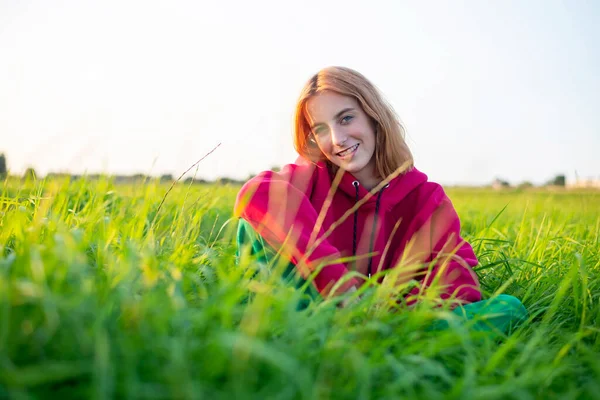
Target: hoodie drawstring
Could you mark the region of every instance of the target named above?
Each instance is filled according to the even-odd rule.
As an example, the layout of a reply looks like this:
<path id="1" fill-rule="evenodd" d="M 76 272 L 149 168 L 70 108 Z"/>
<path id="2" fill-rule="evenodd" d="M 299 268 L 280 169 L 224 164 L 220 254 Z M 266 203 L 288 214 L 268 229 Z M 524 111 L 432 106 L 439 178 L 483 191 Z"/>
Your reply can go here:
<path id="1" fill-rule="evenodd" d="M 374 242 L 378 216 L 378 211 L 380 204 L 381 197 L 383 192 L 389 185 L 389 184 L 383 187 L 379 192 L 377 197 L 375 210 L 375 214 L 372 228 L 370 244 L 369 253 L 373 251 Z M 372 274 L 372 263 L 373 257 L 370 257 L 368 264 L 368 273 L 367 275 L 369 279 Z"/>
<path id="2" fill-rule="evenodd" d="M 372 253 L 374 244 L 376 225 L 377 227 L 378 212 L 383 191 L 390 186 L 387 184 L 380 190 L 377 196 L 375 210 L 375 214 L 373 222 L 371 235 L 370 242 L 369 253 Z M 354 213 L 353 240 L 353 256 L 356 256 L 357 240 L 356 241 L 357 231 L 358 209 L 356 209 Z M 353 181 L 352 183 L 356 190 L 355 201 L 358 202 L 359 198 L 359 181 Z M 370 278 L 372 274 L 372 257 L 370 257 L 368 264 L 367 276 Z M 356 259 L 354 262 L 354 270 L 356 270 Z"/>

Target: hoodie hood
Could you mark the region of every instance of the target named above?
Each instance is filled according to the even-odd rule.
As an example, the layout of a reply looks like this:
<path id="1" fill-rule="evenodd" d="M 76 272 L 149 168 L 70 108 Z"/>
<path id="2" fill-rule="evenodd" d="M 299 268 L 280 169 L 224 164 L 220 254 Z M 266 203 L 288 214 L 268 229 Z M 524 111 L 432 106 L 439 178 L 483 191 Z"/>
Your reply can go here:
<path id="1" fill-rule="evenodd" d="M 403 200 L 409 194 L 419 187 L 422 184 L 428 181 L 427 175 L 413 167 L 393 179 L 384 188 L 384 193 L 381 194 L 379 209 L 385 211 L 390 211 Z M 361 185 L 354 175 L 348 172 L 345 172 L 339 184 L 338 189 L 354 202 L 356 201 L 357 184 L 358 182 L 358 201 L 359 201 L 369 196 L 370 191 Z M 319 175 L 326 171 L 329 175 L 330 182 L 334 180 L 335 175 L 324 161 L 319 161 L 316 166 Z M 375 208 L 379 193 L 373 193 L 362 206 L 366 209 Z"/>

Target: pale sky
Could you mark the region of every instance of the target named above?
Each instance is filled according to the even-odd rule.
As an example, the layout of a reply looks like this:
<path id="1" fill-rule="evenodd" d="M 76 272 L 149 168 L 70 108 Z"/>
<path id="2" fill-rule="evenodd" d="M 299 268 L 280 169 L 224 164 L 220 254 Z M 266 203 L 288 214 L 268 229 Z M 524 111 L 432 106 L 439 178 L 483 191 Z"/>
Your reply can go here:
<path id="1" fill-rule="evenodd" d="M 483 184 L 500 177 L 514 183 L 528 180 L 539 184 L 562 172 L 572 178 L 600 176 L 600 1 L 395 1 L 286 1 L 111 1 L 0 0 L 0 152 L 5 152 L 10 169 L 17 174 L 30 165 L 43 175 L 50 171 L 163 174 L 179 175 L 218 143 L 223 145 L 200 165 L 198 176 L 210 179 L 221 176 L 238 178 L 296 160 L 292 144 L 292 120 L 295 102 L 304 83 L 321 68 L 336 64 L 358 69 L 378 86 L 405 124 L 417 167 L 442 184 Z"/>

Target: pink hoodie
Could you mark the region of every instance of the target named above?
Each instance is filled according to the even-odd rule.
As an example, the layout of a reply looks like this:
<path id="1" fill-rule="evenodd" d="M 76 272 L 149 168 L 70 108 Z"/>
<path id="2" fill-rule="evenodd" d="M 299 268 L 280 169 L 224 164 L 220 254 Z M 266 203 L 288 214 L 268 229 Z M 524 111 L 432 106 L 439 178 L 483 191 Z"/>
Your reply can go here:
<path id="1" fill-rule="evenodd" d="M 478 263 L 471 246 L 460 237 L 460 222 L 451 202 L 440 185 L 428 181 L 426 175 L 414 168 L 390 181 L 389 185 L 371 197 L 354 212 L 347 213 L 369 193 L 348 171 L 343 176 L 328 208 L 325 204 L 334 176 L 323 161 L 315 165 L 299 157 L 296 163 L 287 165 L 279 172 L 266 171 L 253 178 L 243 186 L 236 200 L 235 215 L 244 219 L 275 249 L 282 249 L 305 279 L 320 265 L 326 263 L 313 281 L 321 295 L 327 295 L 334 284 L 350 270 L 356 270 L 365 275 L 396 267 L 402 268 L 398 284 L 415 278 L 426 288 L 435 280 L 442 290 L 441 299 L 452 298 L 464 303 L 479 301 L 481 297 L 478 278 L 471 268 Z M 337 293 L 342 293 L 353 285 L 359 286 L 365 280 L 353 277 L 337 289 Z M 409 304 L 415 301 L 411 296 L 420 291 L 414 287 L 407 299 Z M 339 260 L 352 256 L 357 255 L 356 260 Z M 436 260 L 428 275 L 428 265 Z"/>

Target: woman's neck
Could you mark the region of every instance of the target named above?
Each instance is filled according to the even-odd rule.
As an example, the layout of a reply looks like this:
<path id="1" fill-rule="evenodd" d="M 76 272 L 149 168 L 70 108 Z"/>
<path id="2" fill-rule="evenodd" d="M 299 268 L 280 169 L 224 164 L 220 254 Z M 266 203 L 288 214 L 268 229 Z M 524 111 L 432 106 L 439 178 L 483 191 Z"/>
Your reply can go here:
<path id="1" fill-rule="evenodd" d="M 355 175 L 354 175 L 357 179 L 362 187 L 366 189 L 368 191 L 370 191 L 378 185 L 382 180 L 382 179 L 377 177 L 371 176 L 363 177 Z"/>
<path id="2" fill-rule="evenodd" d="M 366 190 L 370 191 L 379 184 L 382 180 L 376 172 L 374 158 L 372 158 L 368 165 L 359 171 L 353 174 L 359 182 L 361 186 L 363 186 Z"/>
<path id="3" fill-rule="evenodd" d="M 377 176 L 374 172 L 374 168 L 366 168 L 356 173 L 352 173 L 352 174 L 360 184 L 364 188 L 368 191 L 370 191 L 378 185 L 383 179 Z M 336 175 L 340 168 L 332 163 L 326 162 L 328 163 L 332 178 Z"/>

